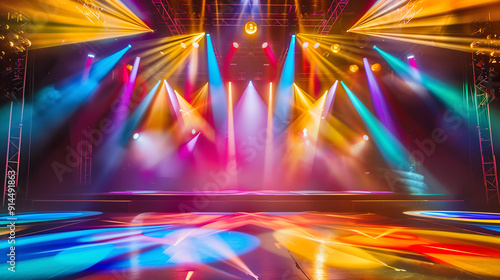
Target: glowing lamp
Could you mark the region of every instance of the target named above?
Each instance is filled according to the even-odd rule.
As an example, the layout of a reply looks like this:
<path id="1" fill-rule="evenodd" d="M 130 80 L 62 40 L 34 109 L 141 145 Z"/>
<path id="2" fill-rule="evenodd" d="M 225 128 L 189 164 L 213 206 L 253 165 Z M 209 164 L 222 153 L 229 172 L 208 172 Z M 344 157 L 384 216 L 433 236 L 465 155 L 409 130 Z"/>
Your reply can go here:
<path id="1" fill-rule="evenodd" d="M 304 42 L 302 46 L 304 47 L 302 48 L 307 48 L 309 44 L 308 42 Z"/>
<path id="2" fill-rule="evenodd" d="M 371 65 L 371 70 L 374 71 L 380 71 L 381 69 L 381 65 L 378 63 Z"/>
<path id="3" fill-rule="evenodd" d="M 185 49 L 187 47 L 185 43 L 181 42 L 180 45 L 181 48 Z"/>
<path id="4" fill-rule="evenodd" d="M 367 135 L 363 135 L 363 139 L 366 141 L 370 140 L 369 139 L 369 136 Z"/>
<path id="5" fill-rule="evenodd" d="M 192 46 L 195 48 L 199 48 L 199 43 L 195 42 L 193 42 Z"/>
<path id="6" fill-rule="evenodd" d="M 251 21 L 249 22 L 247 22 L 244 27 L 246 33 L 249 34 L 255 34 L 257 32 L 258 28 L 256 23 Z"/>
<path id="7" fill-rule="evenodd" d="M 196 132 L 196 130 L 194 129 L 192 129 L 191 133 L 194 135 Z"/>
<path id="8" fill-rule="evenodd" d="M 133 136 L 133 139 L 136 140 L 140 138 L 140 134 L 139 133 L 135 133 Z"/>
<path id="9" fill-rule="evenodd" d="M 88 57 L 93 58 L 96 56 L 92 54 L 88 54 Z"/>
<path id="10" fill-rule="evenodd" d="M 354 73 L 358 71 L 359 70 L 359 66 L 354 64 L 352 65 L 350 65 L 349 70 Z"/>
<path id="11" fill-rule="evenodd" d="M 268 42 L 264 42 L 262 45 L 262 48 L 267 48 L 268 46 Z"/>
<path id="12" fill-rule="evenodd" d="M 320 45 L 320 43 L 315 43 L 313 47 L 315 48 L 313 49 L 317 49 Z"/>
<path id="13" fill-rule="evenodd" d="M 232 44 L 234 48 L 238 48 L 239 46 L 240 45 L 236 42 L 232 42 L 234 43 Z"/>
<path id="14" fill-rule="evenodd" d="M 338 44 L 333 44 L 331 47 L 332 52 L 336 53 L 340 52 L 340 45 Z"/>
<path id="15" fill-rule="evenodd" d="M 130 71 L 132 71 L 133 67 L 132 65 L 128 64 L 126 65 L 126 69 L 128 69 Z"/>

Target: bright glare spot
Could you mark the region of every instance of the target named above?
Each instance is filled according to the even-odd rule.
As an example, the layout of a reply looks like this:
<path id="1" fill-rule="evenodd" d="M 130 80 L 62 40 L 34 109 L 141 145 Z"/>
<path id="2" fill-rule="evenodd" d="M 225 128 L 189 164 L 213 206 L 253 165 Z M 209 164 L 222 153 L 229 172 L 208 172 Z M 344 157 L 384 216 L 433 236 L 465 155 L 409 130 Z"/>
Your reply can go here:
<path id="1" fill-rule="evenodd" d="M 359 70 L 359 66 L 354 64 L 350 66 L 349 69 L 350 71 L 354 73 L 358 71 Z"/>
<path id="2" fill-rule="evenodd" d="M 409 59 L 413 59 L 414 57 L 414 55 L 411 55 L 407 56 L 408 61 Z"/>
<path id="3" fill-rule="evenodd" d="M 267 48 L 268 46 L 268 42 L 264 42 L 262 45 L 262 48 Z"/>
<path id="4" fill-rule="evenodd" d="M 315 43 L 313 47 L 315 48 L 313 49 L 317 49 L 320 45 L 320 43 Z"/>
<path id="5" fill-rule="evenodd" d="M 88 54 L 88 57 L 94 58 L 95 56 L 96 55 L 90 54 Z"/>
<path id="6" fill-rule="evenodd" d="M 304 42 L 302 46 L 304 47 L 302 48 L 307 48 L 309 44 L 308 42 Z"/>
<path id="7" fill-rule="evenodd" d="M 303 131 L 304 134 L 307 134 L 307 128 L 304 128 Z"/>
<path id="8" fill-rule="evenodd" d="M 234 43 L 232 44 L 234 48 L 238 48 L 239 46 L 240 45 L 236 42 L 232 42 Z"/>
<path id="9" fill-rule="evenodd" d="M 191 131 L 193 135 L 197 132 L 196 131 L 195 129 L 191 129 L 193 130 Z"/>
<path id="10" fill-rule="evenodd" d="M 164 55 L 164 54 L 161 50 L 160 54 Z"/>
<path id="11" fill-rule="evenodd" d="M 369 136 L 368 135 L 364 135 L 363 138 L 366 142 L 367 141 L 369 140 Z"/>
<path id="12" fill-rule="evenodd" d="M 200 45 L 196 42 L 192 42 L 194 43 L 192 44 L 194 48 L 198 48 L 199 46 Z"/>
<path id="13" fill-rule="evenodd" d="M 180 44 L 181 48 L 185 48 L 184 49 L 186 48 L 186 44 L 182 42 Z"/>
<path id="14" fill-rule="evenodd" d="M 128 47 L 129 48 L 133 47 L 129 44 Z"/>
<path id="15" fill-rule="evenodd" d="M 134 141 L 135 140 L 139 139 L 140 135 L 139 133 L 135 133 L 133 136 Z"/>
<path id="16" fill-rule="evenodd" d="M 132 71 L 133 67 L 132 65 L 128 64 L 127 66 L 126 64 L 126 69 L 129 69 L 127 70 Z"/>

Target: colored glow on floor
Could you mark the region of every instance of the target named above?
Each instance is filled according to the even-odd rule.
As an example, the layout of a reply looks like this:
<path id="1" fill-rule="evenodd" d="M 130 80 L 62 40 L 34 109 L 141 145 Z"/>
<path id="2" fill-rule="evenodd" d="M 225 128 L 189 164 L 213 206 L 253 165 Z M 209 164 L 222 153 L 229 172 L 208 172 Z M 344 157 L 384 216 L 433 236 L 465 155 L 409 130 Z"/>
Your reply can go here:
<path id="1" fill-rule="evenodd" d="M 58 220 L 73 219 L 94 216 L 102 214 L 101 212 L 85 211 L 80 212 L 60 212 L 30 213 L 16 214 L 15 216 L 5 215 L 0 215 L 0 225 L 6 225 L 15 220 L 16 224 L 25 223 L 29 223 L 44 222 Z"/>
<path id="2" fill-rule="evenodd" d="M 467 222 L 480 223 L 500 223 L 500 213 L 473 212 L 459 211 L 408 211 L 403 213 L 408 215 L 426 218 L 438 219 L 442 219 L 446 220 Z"/>

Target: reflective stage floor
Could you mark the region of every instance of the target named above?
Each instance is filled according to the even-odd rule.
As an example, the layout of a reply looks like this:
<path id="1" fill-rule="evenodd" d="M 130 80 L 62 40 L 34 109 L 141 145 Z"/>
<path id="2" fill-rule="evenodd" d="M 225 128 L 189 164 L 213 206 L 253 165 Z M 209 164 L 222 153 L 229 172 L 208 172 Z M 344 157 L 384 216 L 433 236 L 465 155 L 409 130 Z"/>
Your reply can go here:
<path id="1" fill-rule="evenodd" d="M 218 279 L 284 279 L 288 280 L 313 279 L 495 279 L 500 276 L 500 219 L 499 215 L 464 212 L 433 212 L 397 213 L 391 217 L 366 213 L 322 213 L 318 212 L 290 213 L 154 213 L 129 214 L 90 212 L 62 212 L 17 214 L 14 243 L 9 244 L 9 217 L 2 216 L 0 279 L 168 279 L 177 280 Z M 9 253 L 15 251 L 15 272 L 9 271 Z"/>

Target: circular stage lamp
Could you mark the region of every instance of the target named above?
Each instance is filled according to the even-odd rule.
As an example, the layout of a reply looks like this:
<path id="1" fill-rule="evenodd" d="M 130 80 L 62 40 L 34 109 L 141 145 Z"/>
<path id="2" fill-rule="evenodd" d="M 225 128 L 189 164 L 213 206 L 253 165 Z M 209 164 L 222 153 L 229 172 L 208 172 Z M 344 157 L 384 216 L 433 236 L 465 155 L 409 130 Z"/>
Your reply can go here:
<path id="1" fill-rule="evenodd" d="M 194 44 L 192 44 L 194 48 L 198 48 L 199 47 L 199 43 L 195 42 L 192 43 Z"/>
<path id="2" fill-rule="evenodd" d="M 126 68 L 127 70 L 132 71 L 133 67 L 132 65 L 128 64 L 127 63 Z"/>
<path id="3" fill-rule="evenodd" d="M 331 47 L 332 52 L 336 53 L 340 52 L 340 45 L 338 44 L 333 44 Z"/>
<path id="4" fill-rule="evenodd" d="M 363 139 L 366 141 L 370 140 L 369 139 L 369 136 L 367 135 L 363 135 Z"/>
<path id="5" fill-rule="evenodd" d="M 185 43 L 181 42 L 180 44 L 181 48 L 186 49 L 186 47 L 187 47 Z"/>
<path id="6" fill-rule="evenodd" d="M 381 69 L 381 65 L 379 63 L 375 63 L 377 64 L 373 64 L 371 67 L 371 70 L 374 71 L 380 71 Z"/>
<path id="7" fill-rule="evenodd" d="M 194 135 L 196 132 L 196 130 L 194 129 L 192 129 L 191 133 Z"/>
<path id="8" fill-rule="evenodd" d="M 308 42 L 304 42 L 302 46 L 303 48 L 307 48 L 309 44 Z"/>
<path id="9" fill-rule="evenodd" d="M 350 65 L 349 70 L 354 73 L 358 71 L 359 70 L 359 66 L 354 64 L 352 65 Z"/>
<path id="10" fill-rule="evenodd" d="M 140 138 L 140 134 L 138 133 L 134 133 L 133 138 L 135 140 L 139 139 Z"/>
<path id="11" fill-rule="evenodd" d="M 313 49 L 317 49 L 320 45 L 320 43 L 315 43 L 313 47 L 315 48 Z"/>
<path id="12" fill-rule="evenodd" d="M 262 48 L 267 48 L 268 46 L 268 42 L 264 42 L 262 45 Z"/>
<path id="13" fill-rule="evenodd" d="M 234 48 L 238 48 L 239 46 L 240 45 L 236 42 L 232 42 L 234 43 L 232 44 Z"/>
<path id="14" fill-rule="evenodd" d="M 244 27 L 246 33 L 249 34 L 255 34 L 257 32 L 258 28 L 256 23 L 251 21 L 249 22 L 247 22 Z"/>

